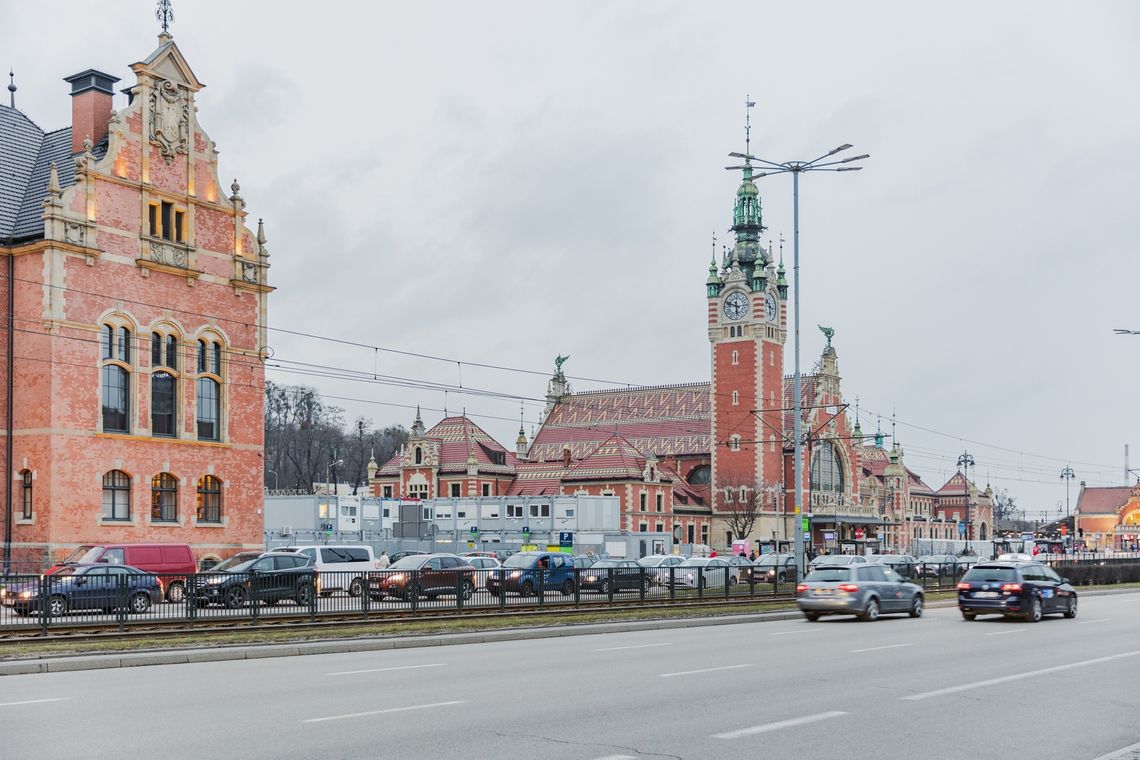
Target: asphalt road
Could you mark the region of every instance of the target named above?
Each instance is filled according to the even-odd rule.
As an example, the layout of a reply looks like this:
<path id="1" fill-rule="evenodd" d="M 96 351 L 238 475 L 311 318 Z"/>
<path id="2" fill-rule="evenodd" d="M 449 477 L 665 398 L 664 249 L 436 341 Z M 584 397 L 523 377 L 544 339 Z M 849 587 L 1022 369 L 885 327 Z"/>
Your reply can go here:
<path id="1" fill-rule="evenodd" d="M 929 610 L 924 618 L 889 617 L 872 624 L 837 619 L 732 625 L 458 646 L 5 677 L 0 680 L 0 752 L 6 759 L 239 757 L 244 758 L 548 758 L 552 760 L 597 760 L 747 758 L 1019 758 L 1077 760 L 1140 758 L 1140 727 L 1135 718 L 1140 706 L 1140 593 L 1083 597 L 1078 619 L 1048 618 L 1038 624 L 986 619 L 965 623 L 954 608 Z"/>

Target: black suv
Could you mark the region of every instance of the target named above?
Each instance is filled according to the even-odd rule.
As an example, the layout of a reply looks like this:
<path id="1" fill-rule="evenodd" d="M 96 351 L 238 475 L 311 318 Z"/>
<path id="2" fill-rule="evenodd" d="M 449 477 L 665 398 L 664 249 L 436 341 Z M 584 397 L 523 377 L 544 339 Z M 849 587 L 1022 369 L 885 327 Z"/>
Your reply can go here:
<path id="1" fill-rule="evenodd" d="M 309 606 L 314 598 L 316 573 L 309 557 L 295 553 L 246 551 L 238 553 L 204 573 L 194 576 L 192 588 L 188 590 L 195 605 L 201 608 L 215 602 L 231 609 L 242 607 L 251 599 L 270 604 L 292 598 L 298 605 Z"/>
<path id="2" fill-rule="evenodd" d="M 1070 619 L 1077 616 L 1077 594 L 1066 578 L 1060 577 L 1053 569 L 1038 562 L 1012 561 L 979 562 L 968 570 L 957 585 L 959 610 L 966 620 L 974 620 L 978 614 L 1000 614 L 1011 617 L 1021 617 L 1030 622 L 1038 622 L 1044 614 L 1059 613 Z"/>

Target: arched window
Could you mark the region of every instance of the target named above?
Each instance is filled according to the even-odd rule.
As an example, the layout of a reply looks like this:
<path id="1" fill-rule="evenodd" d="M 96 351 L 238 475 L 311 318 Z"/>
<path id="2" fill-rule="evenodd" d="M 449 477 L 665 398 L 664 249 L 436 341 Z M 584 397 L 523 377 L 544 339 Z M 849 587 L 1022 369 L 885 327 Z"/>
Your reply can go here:
<path id="1" fill-rule="evenodd" d="M 844 489 L 844 479 L 842 469 L 842 464 L 834 445 L 831 441 L 823 441 L 816 450 L 812 459 L 810 477 L 810 487 L 813 492 L 827 492 L 842 493 Z"/>
<path id="2" fill-rule="evenodd" d="M 731 354 L 731 365 L 739 365 L 739 352 L 735 350 Z"/>
<path id="3" fill-rule="evenodd" d="M 204 338 L 198 340 L 198 350 L 196 390 L 196 409 L 197 435 L 200 440 L 221 441 L 222 357 L 223 351 L 221 342 L 210 338 Z"/>
<path id="4" fill-rule="evenodd" d="M 710 482 L 711 468 L 709 465 L 700 465 L 692 470 L 688 475 L 687 482 L 692 485 L 705 485 Z"/>
<path id="5" fill-rule="evenodd" d="M 739 405 L 739 392 L 734 390 L 731 395 L 731 401 L 732 405 Z"/>
<path id="6" fill-rule="evenodd" d="M 171 437 L 176 436 L 177 380 L 174 375 L 166 371 L 159 371 L 152 374 L 151 381 L 151 403 L 152 435 Z"/>
<path id="7" fill-rule="evenodd" d="M 152 477 L 151 520 L 155 522 L 177 522 L 177 495 L 178 488 L 177 479 L 169 473 L 161 473 Z"/>
<path id="8" fill-rule="evenodd" d="M 416 446 L 414 454 L 414 460 L 415 464 L 422 464 L 422 449 Z"/>
<path id="9" fill-rule="evenodd" d="M 32 472 L 26 468 L 20 473 L 21 477 L 21 519 L 31 519 L 33 515 L 33 483 Z"/>
<path id="10" fill-rule="evenodd" d="M 197 490 L 197 518 L 198 522 L 217 523 L 222 523 L 222 482 L 214 476 L 208 475 L 199 479 Z"/>
<path id="11" fill-rule="evenodd" d="M 131 332 L 128 327 L 109 324 L 103 324 L 101 335 L 101 352 L 100 385 L 102 428 L 103 432 L 130 433 L 131 381 Z"/>
<path id="12" fill-rule="evenodd" d="M 131 477 L 119 470 L 113 470 L 106 473 L 103 477 L 103 520 L 130 520 L 130 503 Z"/>

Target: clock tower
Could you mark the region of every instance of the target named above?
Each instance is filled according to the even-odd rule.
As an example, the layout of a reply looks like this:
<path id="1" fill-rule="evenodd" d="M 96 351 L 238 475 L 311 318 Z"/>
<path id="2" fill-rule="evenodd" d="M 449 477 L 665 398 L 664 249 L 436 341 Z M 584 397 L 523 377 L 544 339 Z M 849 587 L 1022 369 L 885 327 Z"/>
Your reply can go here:
<path id="1" fill-rule="evenodd" d="M 714 515 L 738 509 L 743 497 L 747 503 L 759 487 L 761 517 L 752 530 L 752 539 L 771 540 L 775 528 L 774 499 L 782 499 L 783 419 L 783 348 L 786 338 L 786 308 L 787 288 L 782 261 L 777 269 L 770 251 L 761 246 L 760 237 L 763 230 L 761 203 L 750 162 L 746 160 L 733 211 L 734 244 L 718 268 L 714 251 L 707 282 L 707 314 L 712 366 L 711 381 L 711 496 Z M 719 545 L 731 528 L 722 521 L 713 535 L 713 545 Z"/>

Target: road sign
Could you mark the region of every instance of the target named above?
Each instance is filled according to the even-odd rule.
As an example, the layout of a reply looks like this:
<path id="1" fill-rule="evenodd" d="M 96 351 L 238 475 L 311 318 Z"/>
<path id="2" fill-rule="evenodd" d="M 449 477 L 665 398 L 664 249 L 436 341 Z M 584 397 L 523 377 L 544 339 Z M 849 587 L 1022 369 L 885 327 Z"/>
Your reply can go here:
<path id="1" fill-rule="evenodd" d="M 559 546 L 564 547 L 573 546 L 573 532 L 559 532 Z"/>
<path id="2" fill-rule="evenodd" d="M 805 517 L 801 519 L 802 525 L 801 529 L 806 533 L 810 530 L 809 525 L 809 519 Z"/>
<path id="3" fill-rule="evenodd" d="M 865 536 L 865 531 L 862 529 L 856 529 L 854 533 L 856 539 L 863 539 Z"/>

